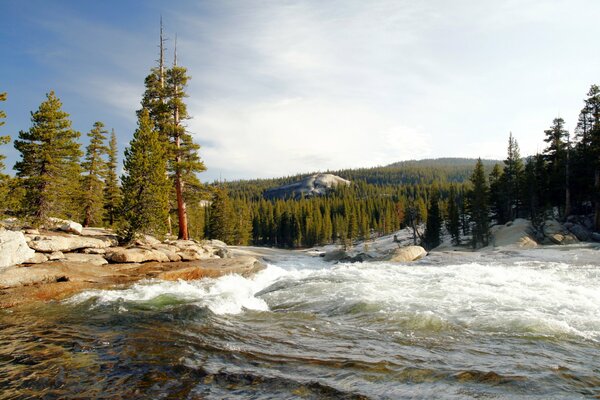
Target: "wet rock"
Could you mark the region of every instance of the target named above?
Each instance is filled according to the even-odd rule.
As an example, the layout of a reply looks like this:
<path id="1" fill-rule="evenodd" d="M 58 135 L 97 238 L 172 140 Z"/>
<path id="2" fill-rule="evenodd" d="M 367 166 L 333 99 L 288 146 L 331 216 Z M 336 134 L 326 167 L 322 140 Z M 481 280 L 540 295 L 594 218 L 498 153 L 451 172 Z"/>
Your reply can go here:
<path id="1" fill-rule="evenodd" d="M 140 263 L 152 261 L 163 262 L 169 262 L 169 258 L 163 253 L 157 250 L 145 248 L 129 248 L 115 247 L 108 250 L 106 254 L 106 259 L 115 263 Z"/>
<path id="2" fill-rule="evenodd" d="M 184 263 L 174 263 L 170 264 L 174 269 L 160 273 L 157 277 L 159 279 L 174 281 L 175 280 L 193 280 L 208 277 L 216 277 L 228 274 L 239 274 L 246 276 L 266 268 L 259 260 L 254 257 L 248 256 L 241 256 L 236 258 L 224 259 L 217 259 L 205 260 L 200 262 Z M 193 264 L 190 266 L 186 265 Z"/>
<path id="3" fill-rule="evenodd" d="M 563 245 L 577 243 L 578 239 L 572 234 L 561 224 L 557 221 L 553 219 L 545 221 L 542 227 L 543 232 L 547 242 L 554 244 Z"/>
<path id="4" fill-rule="evenodd" d="M 565 226 L 578 240 L 583 241 L 587 241 L 591 239 L 591 231 L 582 225 L 578 224 L 575 224 L 571 223 L 568 227 L 566 223 Z"/>
<path id="5" fill-rule="evenodd" d="M 394 250 L 389 259 L 389 261 L 394 262 L 408 262 L 415 261 L 426 256 L 427 252 L 423 247 L 419 246 L 408 246 L 400 248 Z"/>
<path id="6" fill-rule="evenodd" d="M 99 266 L 108 264 L 108 261 L 101 255 L 92 254 L 76 253 L 67 253 L 64 260 L 66 262 L 75 262 L 94 265 Z"/>
<path id="7" fill-rule="evenodd" d="M 350 257 L 344 249 L 336 249 L 326 252 L 323 256 L 324 261 L 341 261 Z"/>
<path id="8" fill-rule="evenodd" d="M 224 248 L 218 248 L 215 254 L 219 257 L 222 258 L 232 258 L 233 256 L 232 252 L 227 248 L 226 247 Z"/>
<path id="9" fill-rule="evenodd" d="M 21 267 L 14 267 L 4 270 L 0 275 L 0 288 L 5 289 L 15 287 L 35 284 L 56 282 L 68 280 L 68 278 L 61 271 L 51 268 L 47 268 L 35 266 L 27 268 Z"/>
<path id="10" fill-rule="evenodd" d="M 105 238 L 96 238 L 80 236 L 68 235 L 63 236 L 58 234 L 53 235 L 35 236 L 28 244 L 31 248 L 39 252 L 50 253 L 58 251 L 67 252 L 87 248 L 104 249 L 111 246 L 114 242 L 112 240 Z"/>
<path id="11" fill-rule="evenodd" d="M 46 254 L 36 252 L 33 257 L 23 262 L 23 264 L 40 264 L 45 262 L 49 260 Z"/>
<path id="12" fill-rule="evenodd" d="M 34 256 L 35 252 L 29 247 L 22 232 L 5 230 L 0 227 L 0 270 L 13 265 L 20 264 Z"/>
<path id="13" fill-rule="evenodd" d="M 593 232 L 591 235 L 591 239 L 597 242 L 600 242 L 600 233 L 596 232 Z"/>

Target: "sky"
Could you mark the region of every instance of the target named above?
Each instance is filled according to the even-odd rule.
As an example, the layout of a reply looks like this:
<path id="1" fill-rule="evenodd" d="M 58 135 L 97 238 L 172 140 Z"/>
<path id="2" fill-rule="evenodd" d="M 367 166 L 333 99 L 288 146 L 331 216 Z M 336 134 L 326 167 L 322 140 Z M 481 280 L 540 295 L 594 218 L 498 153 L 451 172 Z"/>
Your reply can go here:
<path id="1" fill-rule="evenodd" d="M 178 63 L 189 70 L 187 130 L 193 134 L 208 170 L 199 176 L 204 181 L 273 177 L 309 172 L 384 165 L 401 160 L 444 157 L 505 158 L 509 131 L 517 139 L 523 156 L 544 150 L 543 133 L 557 116 L 564 118 L 571 132 L 591 83 L 600 83 L 600 53 L 598 49 L 600 0 L 415 0 L 215 1 L 134 1 L 0 0 L 0 92 L 7 91 L 9 100 L 0 106 L 9 115 L 0 133 L 14 137 L 31 126 L 30 117 L 51 89 L 55 91 L 86 145 L 88 132 L 96 120 L 117 132 L 121 157 L 136 127 L 136 114 L 144 89 L 143 80 L 158 59 L 159 19 L 163 19 L 169 63 L 177 35 Z M 1 148 L 9 168 L 21 157 L 10 144 Z"/>

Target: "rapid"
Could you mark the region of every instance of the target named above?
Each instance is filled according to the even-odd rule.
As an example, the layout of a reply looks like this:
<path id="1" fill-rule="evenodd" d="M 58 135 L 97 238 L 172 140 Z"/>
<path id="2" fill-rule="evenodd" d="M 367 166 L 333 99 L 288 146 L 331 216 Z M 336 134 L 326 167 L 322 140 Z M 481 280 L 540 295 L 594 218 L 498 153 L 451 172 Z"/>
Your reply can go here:
<path id="1" fill-rule="evenodd" d="M 267 268 L 248 279 L 237 275 L 186 282 L 143 281 L 132 286 L 83 292 L 65 301 L 17 311 L 0 311 L 0 399 L 52 398 L 317 399 L 481 398 L 560 399 L 600 397 L 600 260 L 597 249 L 571 249 L 567 251 L 549 250 L 484 253 L 441 253 L 410 264 L 378 262 L 332 264 L 296 251 L 269 258 Z"/>

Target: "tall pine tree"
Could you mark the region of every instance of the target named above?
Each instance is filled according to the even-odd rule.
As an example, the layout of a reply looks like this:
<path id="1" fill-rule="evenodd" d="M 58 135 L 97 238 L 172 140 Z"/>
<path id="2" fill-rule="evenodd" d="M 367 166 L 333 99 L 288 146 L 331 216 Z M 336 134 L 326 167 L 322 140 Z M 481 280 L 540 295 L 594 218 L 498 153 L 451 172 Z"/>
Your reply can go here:
<path id="1" fill-rule="evenodd" d="M 104 189 L 104 197 L 103 201 L 104 205 L 104 220 L 109 226 L 113 226 L 118 218 L 121 199 L 121 191 L 119 187 L 119 183 L 117 173 L 118 153 L 116 136 L 113 128 L 111 135 L 108 148 L 108 159 L 105 182 Z"/>
<path id="2" fill-rule="evenodd" d="M 189 118 L 186 105 L 183 100 L 186 96 L 185 89 L 189 77 L 185 68 L 177 65 L 177 52 L 175 43 L 174 64 L 167 72 L 166 78 L 169 109 L 172 115 L 168 125 L 168 130 L 172 153 L 171 153 L 169 166 L 175 188 L 178 220 L 178 239 L 189 239 L 188 222 L 184 193 L 186 185 L 200 185 L 195 174 L 206 169 L 198 155 L 199 146 L 193 140 L 192 136 L 186 131 L 182 121 Z"/>
<path id="3" fill-rule="evenodd" d="M 489 237 L 489 206 L 488 201 L 489 191 L 485 175 L 483 164 L 479 157 L 472 175 L 470 179 L 472 186 L 469 197 L 469 209 L 471 222 L 472 244 L 474 248 L 484 247 L 488 245 Z"/>
<path id="4" fill-rule="evenodd" d="M 83 226 L 97 225 L 101 222 L 103 213 L 103 200 L 104 182 L 107 175 L 108 166 L 105 157 L 108 153 L 108 148 L 105 144 L 108 131 L 104 129 L 104 124 L 98 121 L 94 123 L 92 130 L 88 133 L 89 143 L 86 149 L 85 159 L 82 165 L 85 174 L 82 179 L 83 185 L 82 207 L 83 209 Z"/>
<path id="5" fill-rule="evenodd" d="M 565 121 L 561 118 L 555 118 L 551 127 L 544 131 L 546 138 L 543 140 L 549 145 L 544 151 L 544 159 L 546 163 L 548 174 L 547 173 L 549 187 L 547 191 L 549 195 L 548 201 L 553 205 L 560 206 L 564 215 L 566 202 L 565 192 L 569 192 L 566 185 L 567 157 L 569 133 L 564 127 Z"/>
<path id="6" fill-rule="evenodd" d="M 233 243 L 235 239 L 235 224 L 232 206 L 228 195 L 226 189 L 220 188 L 216 188 L 210 208 L 208 227 L 208 237 L 211 239 L 215 239 L 223 241 L 227 243 Z"/>
<path id="7" fill-rule="evenodd" d="M 21 160 L 16 163 L 15 168 L 19 177 L 23 179 L 23 183 L 26 191 L 24 209 L 26 214 L 41 222 L 52 216 L 71 218 L 78 216 L 79 212 L 76 202 L 81 171 L 79 161 L 82 154 L 78 140 L 80 133 L 72 129 L 68 114 L 61 109 L 62 105 L 52 90 L 36 112 L 32 112 L 31 117 L 32 125 L 29 131 L 19 131 L 19 140 L 15 140 L 15 147 L 21 154 Z"/>
<path id="8" fill-rule="evenodd" d="M 506 197 L 505 210 L 508 220 L 513 220 L 519 216 L 521 200 L 521 184 L 524 167 L 520 154 L 519 147 L 511 132 L 509 136 L 509 141 L 507 157 L 504 161 L 504 168 L 502 177 L 503 181 L 503 187 Z"/>
<path id="9" fill-rule="evenodd" d="M 147 110 L 142 110 L 138 119 L 138 127 L 129 146 L 125 151 L 124 167 L 126 173 L 122 177 L 122 216 L 124 220 L 120 235 L 125 242 L 131 241 L 138 233 L 146 233 L 161 236 L 165 234 L 168 216 L 169 204 L 168 200 L 170 187 L 166 172 L 167 159 L 164 145 L 154 127 Z"/>
<path id="10" fill-rule="evenodd" d="M 431 194 L 427 215 L 426 225 L 424 235 L 424 244 L 427 250 L 430 250 L 440 245 L 440 240 L 442 220 L 439 205 L 439 193 L 438 189 L 434 187 Z"/>
<path id="11" fill-rule="evenodd" d="M 5 157 L 1 152 L 0 154 L 0 184 L 2 183 L 3 173 L 5 166 L 3 161 Z M 0 127 L 4 125 L 5 123 L 4 119 L 6 118 L 6 113 L 2 110 L 0 108 Z M 2 145 L 7 144 L 10 140 L 10 136 L 1 136 L 0 134 L 0 145 Z M 3 92 L 5 93 L 0 93 L 0 102 L 2 102 L 6 101 L 7 97 L 7 93 Z"/>
<path id="12" fill-rule="evenodd" d="M 451 237 L 453 246 L 457 246 L 460 245 L 460 213 L 458 201 L 457 197 L 458 197 L 455 185 L 451 185 L 450 188 L 448 203 L 448 218 L 446 222 L 446 227 Z"/>

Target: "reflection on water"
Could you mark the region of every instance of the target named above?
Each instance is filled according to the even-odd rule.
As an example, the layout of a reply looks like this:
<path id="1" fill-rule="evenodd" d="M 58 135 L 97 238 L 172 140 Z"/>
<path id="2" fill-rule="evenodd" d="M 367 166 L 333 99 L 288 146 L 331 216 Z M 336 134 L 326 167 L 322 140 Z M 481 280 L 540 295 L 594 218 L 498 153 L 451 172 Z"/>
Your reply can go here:
<path id="1" fill-rule="evenodd" d="M 211 399 L 234 398 L 278 399 L 285 398 L 319 399 L 404 398 L 588 398 L 600 395 L 600 267 L 587 265 L 570 266 L 559 262 L 533 262 L 507 259 L 495 264 L 466 263 L 450 265 L 424 263 L 402 266 L 379 263 L 329 265 L 305 256 L 280 261 L 250 279 L 234 276 L 191 282 L 144 282 L 122 290 L 84 292 L 61 304 L 47 304 L 30 310 L 0 311 L 0 398 L 168 398 Z"/>

